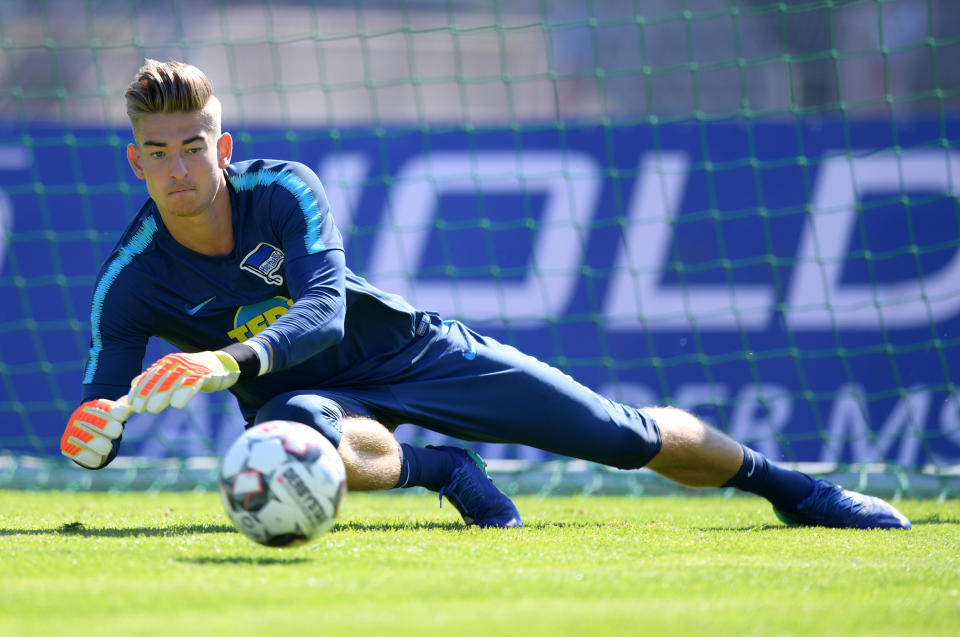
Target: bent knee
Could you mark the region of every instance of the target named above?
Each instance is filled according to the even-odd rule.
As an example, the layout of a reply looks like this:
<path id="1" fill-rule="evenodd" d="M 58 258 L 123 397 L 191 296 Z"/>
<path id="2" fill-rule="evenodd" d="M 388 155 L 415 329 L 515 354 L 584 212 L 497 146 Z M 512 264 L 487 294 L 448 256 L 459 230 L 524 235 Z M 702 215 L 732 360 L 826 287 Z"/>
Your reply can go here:
<path id="1" fill-rule="evenodd" d="M 273 398 L 263 405 L 257 413 L 255 420 L 256 424 L 273 420 L 284 420 L 302 423 L 318 431 L 326 437 L 335 447 L 339 446 L 342 434 L 342 427 L 341 422 L 345 416 L 344 409 L 335 401 L 329 398 L 314 394 L 285 394 Z"/>
<path id="2" fill-rule="evenodd" d="M 610 466 L 627 470 L 638 469 L 647 465 L 659 452 L 662 446 L 662 441 L 658 423 L 652 415 L 644 410 L 636 409 L 637 415 L 629 424 L 621 426 L 618 430 L 618 434 L 615 438 L 612 452 L 606 462 Z"/>

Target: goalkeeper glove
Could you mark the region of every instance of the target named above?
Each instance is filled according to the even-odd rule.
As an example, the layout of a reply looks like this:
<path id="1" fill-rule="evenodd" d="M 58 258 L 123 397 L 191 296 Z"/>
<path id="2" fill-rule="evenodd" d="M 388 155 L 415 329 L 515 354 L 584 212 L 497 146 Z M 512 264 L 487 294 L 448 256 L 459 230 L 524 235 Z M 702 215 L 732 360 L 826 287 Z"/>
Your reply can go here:
<path id="1" fill-rule="evenodd" d="M 117 401 L 105 399 L 95 399 L 83 403 L 71 415 L 61 440 L 61 452 L 78 464 L 90 469 L 98 469 L 108 464 L 116 455 L 124 428 L 123 422 L 131 415 L 124 397 Z"/>
<path id="2" fill-rule="evenodd" d="M 157 414 L 168 406 L 183 408 L 197 392 L 213 392 L 229 388 L 236 383 L 240 375 L 240 369 L 236 360 L 224 351 L 207 351 L 197 353 L 178 353 L 166 355 L 154 363 L 144 372 L 132 380 L 127 400 L 132 411 L 138 413 L 145 411 Z"/>

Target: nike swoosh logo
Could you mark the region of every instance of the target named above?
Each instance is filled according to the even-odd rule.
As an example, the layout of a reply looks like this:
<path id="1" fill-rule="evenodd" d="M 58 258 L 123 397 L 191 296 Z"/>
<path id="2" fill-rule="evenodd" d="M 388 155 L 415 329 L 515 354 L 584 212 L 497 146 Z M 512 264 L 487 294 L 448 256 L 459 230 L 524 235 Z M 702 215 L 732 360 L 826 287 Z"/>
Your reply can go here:
<path id="1" fill-rule="evenodd" d="M 205 306 L 216 298 L 216 296 L 212 296 L 192 308 L 191 308 L 185 306 L 185 310 L 188 315 L 193 316 L 198 312 Z"/>
<path id="2" fill-rule="evenodd" d="M 753 456 L 751 456 L 751 467 L 749 471 L 746 476 L 747 478 L 751 477 L 754 472 L 755 468 L 755 462 L 753 458 Z"/>

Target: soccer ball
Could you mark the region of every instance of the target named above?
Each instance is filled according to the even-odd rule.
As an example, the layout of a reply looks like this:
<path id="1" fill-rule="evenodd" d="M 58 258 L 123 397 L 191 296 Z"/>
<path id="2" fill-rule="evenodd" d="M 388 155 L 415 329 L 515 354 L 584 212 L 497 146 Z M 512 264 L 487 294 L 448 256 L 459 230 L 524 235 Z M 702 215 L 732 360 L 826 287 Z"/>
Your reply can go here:
<path id="1" fill-rule="evenodd" d="M 223 458 L 219 475 L 219 482 L 223 505 L 232 522 L 243 533 L 260 544 L 279 547 L 305 542 L 331 529 L 346 493 L 346 473 L 342 461 L 333 445 L 320 432 L 300 423 L 275 420 L 260 424 L 249 429 L 233 443 Z"/>

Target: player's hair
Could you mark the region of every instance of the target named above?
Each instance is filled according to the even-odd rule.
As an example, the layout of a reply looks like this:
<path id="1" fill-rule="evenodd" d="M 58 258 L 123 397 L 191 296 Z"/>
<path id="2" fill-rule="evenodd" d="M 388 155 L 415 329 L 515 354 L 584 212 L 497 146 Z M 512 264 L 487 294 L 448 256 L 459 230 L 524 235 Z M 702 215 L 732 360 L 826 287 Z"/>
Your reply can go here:
<path id="1" fill-rule="evenodd" d="M 125 91 L 126 111 L 135 131 L 139 118 L 147 115 L 161 113 L 182 113 L 201 112 L 205 128 L 219 135 L 222 108 L 219 101 L 213 94 L 213 85 L 204 73 L 196 67 L 185 63 L 175 61 L 161 62 L 148 58 L 138 72 L 136 78 Z"/>

